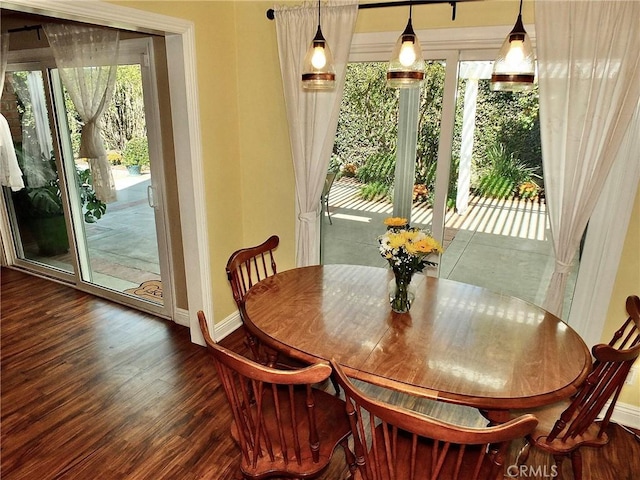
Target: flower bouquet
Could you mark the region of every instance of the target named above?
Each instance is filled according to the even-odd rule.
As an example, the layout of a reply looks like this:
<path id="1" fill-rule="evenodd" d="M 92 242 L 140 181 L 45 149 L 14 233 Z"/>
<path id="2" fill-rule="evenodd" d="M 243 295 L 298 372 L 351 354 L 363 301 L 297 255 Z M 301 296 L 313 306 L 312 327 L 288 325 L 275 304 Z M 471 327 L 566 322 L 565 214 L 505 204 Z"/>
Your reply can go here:
<path id="1" fill-rule="evenodd" d="M 438 254 L 444 252 L 441 244 L 431 236 L 429 232 L 409 226 L 407 219 L 399 217 L 389 217 L 384 222 L 387 227 L 386 233 L 378 237 L 380 245 L 379 249 L 381 254 L 389 263 L 394 273 L 394 284 L 390 291 L 390 302 L 392 310 L 399 313 L 407 312 L 410 308 L 413 297 L 408 288 L 413 275 L 428 266 L 438 265 L 428 259 L 431 254 Z"/>

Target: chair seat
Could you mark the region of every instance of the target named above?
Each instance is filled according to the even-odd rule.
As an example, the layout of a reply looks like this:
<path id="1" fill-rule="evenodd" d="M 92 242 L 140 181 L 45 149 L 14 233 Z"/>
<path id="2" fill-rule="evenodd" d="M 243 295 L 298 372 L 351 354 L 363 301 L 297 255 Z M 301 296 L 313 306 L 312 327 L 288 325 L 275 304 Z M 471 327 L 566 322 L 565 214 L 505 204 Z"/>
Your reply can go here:
<path id="1" fill-rule="evenodd" d="M 246 457 L 242 456 L 241 465 L 241 470 L 246 477 L 262 478 L 267 474 L 271 476 L 280 474 L 290 476 L 298 474 L 305 477 L 315 475 L 327 467 L 332 457 L 335 445 L 348 437 L 351 431 L 348 419 L 346 415 L 344 402 L 338 398 L 325 392 L 314 389 L 317 434 L 324 440 L 320 443 L 319 458 L 315 463 L 316 469 L 309 467 L 314 464 L 310 448 L 301 449 L 299 458 L 293 447 L 295 443 L 292 436 L 293 431 L 297 432 L 301 443 L 309 441 L 309 425 L 306 404 L 306 392 L 304 388 L 295 388 L 294 393 L 294 403 L 298 420 L 297 428 L 285 428 L 284 446 L 278 431 L 278 427 L 275 421 L 275 411 L 272 395 L 264 395 L 263 414 L 265 426 L 269 433 L 268 437 L 273 439 L 272 449 L 275 455 L 272 461 L 265 445 L 261 443 L 262 454 L 255 465 L 251 465 Z M 234 440 L 240 444 L 238 428 L 235 420 L 231 426 L 231 433 Z M 290 409 L 289 397 L 282 394 L 281 410 L 286 411 Z M 255 413 L 256 405 L 251 409 Z M 250 450 L 249 458 L 254 453 Z M 279 387 L 283 392 L 286 388 Z"/>
<path id="2" fill-rule="evenodd" d="M 438 459 L 434 458 L 433 451 L 441 452 L 441 447 L 434 450 L 434 440 L 422 437 L 418 441 L 415 467 L 415 472 L 425 472 L 422 476 L 411 475 L 412 443 L 411 435 L 401 430 L 398 431 L 397 455 L 395 463 L 387 461 L 384 438 L 384 429 L 383 425 L 378 425 L 375 432 L 378 457 L 381 465 L 394 465 L 394 474 L 390 473 L 389 469 L 383 467 L 378 473 L 382 474 L 379 480 L 393 480 L 417 478 L 431 478 L 426 472 L 434 472 Z M 445 479 L 458 478 L 462 479 L 481 478 L 495 478 L 501 467 L 490 462 L 484 461 L 477 476 L 475 473 L 479 462 L 484 453 L 484 445 L 465 445 L 460 466 L 457 468 L 457 463 L 460 459 L 462 445 L 451 444 L 444 460 L 438 479 Z M 391 430 L 386 435 L 392 435 Z"/>

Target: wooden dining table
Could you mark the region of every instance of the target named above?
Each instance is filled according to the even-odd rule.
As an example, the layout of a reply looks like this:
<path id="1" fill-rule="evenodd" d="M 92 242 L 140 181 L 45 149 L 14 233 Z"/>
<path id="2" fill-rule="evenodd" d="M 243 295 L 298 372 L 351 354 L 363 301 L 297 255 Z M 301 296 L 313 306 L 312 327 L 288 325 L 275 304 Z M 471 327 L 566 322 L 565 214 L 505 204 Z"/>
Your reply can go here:
<path id="1" fill-rule="evenodd" d="M 408 313 L 397 314 L 390 309 L 388 288 L 393 276 L 389 269 L 352 265 L 326 265 L 297 268 L 278 273 L 254 285 L 247 294 L 243 311 L 247 327 L 266 344 L 287 355 L 305 362 L 333 359 L 344 366 L 348 375 L 373 384 L 424 397 L 478 408 L 494 422 L 508 420 L 509 410 L 543 406 L 572 395 L 587 376 L 592 364 L 589 350 L 579 335 L 559 318 L 535 305 L 514 297 L 469 284 L 417 274 L 412 281 L 416 296 Z"/>

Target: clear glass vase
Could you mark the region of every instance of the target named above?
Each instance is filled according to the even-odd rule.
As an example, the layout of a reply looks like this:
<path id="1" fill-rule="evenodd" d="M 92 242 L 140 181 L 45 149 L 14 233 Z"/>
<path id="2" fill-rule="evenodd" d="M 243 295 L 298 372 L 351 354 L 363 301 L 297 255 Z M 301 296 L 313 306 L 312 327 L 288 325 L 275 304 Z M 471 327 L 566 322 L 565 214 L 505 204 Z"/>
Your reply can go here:
<path id="1" fill-rule="evenodd" d="M 412 303 L 415 298 L 415 290 L 411 284 L 411 280 L 414 272 L 407 272 L 394 269 L 394 277 L 389 284 L 389 301 L 392 310 L 397 313 L 405 313 L 409 311 Z"/>

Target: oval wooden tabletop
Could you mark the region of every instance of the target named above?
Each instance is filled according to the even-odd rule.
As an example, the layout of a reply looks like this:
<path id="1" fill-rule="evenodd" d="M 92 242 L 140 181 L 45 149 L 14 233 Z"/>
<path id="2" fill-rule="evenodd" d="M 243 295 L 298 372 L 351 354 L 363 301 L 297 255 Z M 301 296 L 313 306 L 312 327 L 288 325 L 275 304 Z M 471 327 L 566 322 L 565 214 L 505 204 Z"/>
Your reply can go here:
<path id="1" fill-rule="evenodd" d="M 353 265 L 325 265 L 300 268 L 281 272 L 260 282 L 250 289 L 246 298 L 246 313 L 262 338 L 289 355 L 305 360 L 311 356 L 327 360 L 333 358 L 346 367 L 349 374 L 359 379 L 423 396 L 491 410 L 535 407 L 548 404 L 572 394 L 590 371 L 591 357 L 588 348 L 576 332 L 555 316 L 534 305 L 513 297 L 495 293 L 483 288 L 449 280 L 416 275 L 412 283 L 416 286 L 416 297 L 409 313 L 398 314 L 391 311 L 388 301 L 388 283 L 393 277 L 388 269 Z"/>

